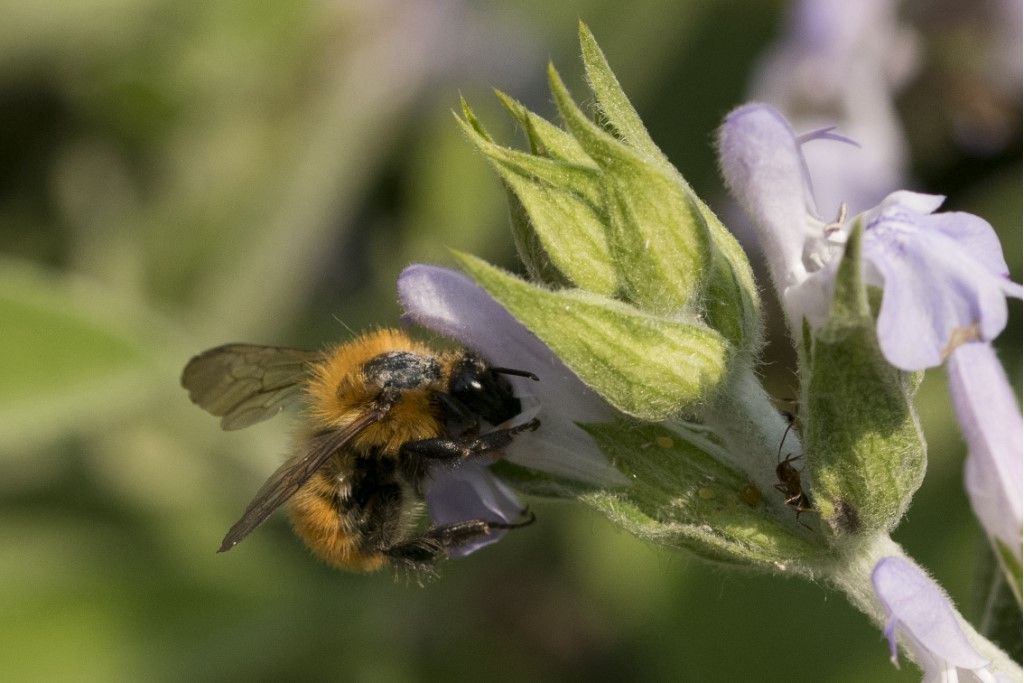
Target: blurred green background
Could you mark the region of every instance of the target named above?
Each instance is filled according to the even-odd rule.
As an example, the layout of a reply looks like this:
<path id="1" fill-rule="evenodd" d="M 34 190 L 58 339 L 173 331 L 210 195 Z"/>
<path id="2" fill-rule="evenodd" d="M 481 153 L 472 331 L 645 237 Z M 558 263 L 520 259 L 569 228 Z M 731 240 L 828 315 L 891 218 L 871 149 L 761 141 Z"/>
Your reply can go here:
<path id="1" fill-rule="evenodd" d="M 279 515 L 232 553 L 214 555 L 221 536 L 283 454 L 291 427 L 286 416 L 231 435 L 187 400 L 177 376 L 192 353 L 231 340 L 318 347 L 365 327 L 397 323 L 395 276 L 408 262 L 450 263 L 449 246 L 516 268 L 501 187 L 454 125 L 450 111 L 465 94 L 491 130 L 518 139 L 489 89 L 497 85 L 546 115 L 554 115 L 544 83 L 544 62 L 553 59 L 582 98 L 576 18 L 587 20 L 655 138 L 703 196 L 720 207 L 724 200 L 710 141 L 723 113 L 743 101 L 752 64 L 780 29 L 783 3 L 646 0 L 639 2 L 260 2 L 143 0 L 0 4 L 0 476 L 0 677 L 6 680 L 303 680 L 415 681 L 474 676 L 498 680 L 917 680 L 914 667 L 892 668 L 881 633 L 837 595 L 817 585 L 725 570 L 647 546 L 579 506 L 531 501 L 538 523 L 473 556 L 444 564 L 440 578 L 421 588 L 383 573 L 363 577 L 330 571 L 310 556 Z M 1006 143 L 980 153 L 958 147 L 943 96 L 951 79 L 942 41 L 926 36 L 925 69 L 898 102 L 911 136 L 914 175 L 925 190 L 950 195 L 948 207 L 980 213 L 1000 231 L 1015 280 L 1020 280 L 1021 227 L 1020 100 L 1010 101 Z M 974 580 L 985 546 L 961 486 L 963 447 L 950 411 L 941 372 L 930 373 L 919 400 L 931 454 L 928 476 L 896 538 L 938 578 L 969 617 L 981 608 Z M 769 350 L 768 381 L 778 397 L 794 395 L 786 341 L 777 338 Z M 1011 322 L 999 345 L 1016 385 L 1020 374 L 1020 305 L 1011 303 Z"/>

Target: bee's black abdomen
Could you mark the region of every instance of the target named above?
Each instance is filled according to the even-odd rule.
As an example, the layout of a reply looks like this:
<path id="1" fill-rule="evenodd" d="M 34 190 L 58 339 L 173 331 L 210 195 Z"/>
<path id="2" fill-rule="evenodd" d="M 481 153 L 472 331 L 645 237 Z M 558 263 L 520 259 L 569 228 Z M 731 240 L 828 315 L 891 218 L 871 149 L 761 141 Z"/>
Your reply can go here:
<path id="1" fill-rule="evenodd" d="M 407 351 L 396 351 L 383 353 L 367 361 L 361 369 L 367 382 L 385 389 L 400 390 L 409 390 L 424 386 L 439 380 L 441 376 L 441 365 L 434 358 Z"/>
<path id="2" fill-rule="evenodd" d="M 356 460 L 350 476 L 350 488 L 348 498 L 342 506 L 349 521 L 358 529 L 362 548 L 368 552 L 378 551 L 399 541 L 403 536 L 403 512 L 406 508 L 404 501 L 406 493 L 396 477 L 396 466 L 393 460 L 381 458 L 378 453 L 367 457 L 361 457 Z"/>

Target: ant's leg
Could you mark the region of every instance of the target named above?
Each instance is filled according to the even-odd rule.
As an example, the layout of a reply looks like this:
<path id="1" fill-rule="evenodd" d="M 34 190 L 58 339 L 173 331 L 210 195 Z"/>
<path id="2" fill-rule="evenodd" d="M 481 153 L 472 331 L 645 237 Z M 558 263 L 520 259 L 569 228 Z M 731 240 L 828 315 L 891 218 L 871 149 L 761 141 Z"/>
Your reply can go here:
<path id="1" fill-rule="evenodd" d="M 534 431 L 541 423 L 535 418 L 526 423 L 509 428 L 492 431 L 482 435 L 473 435 L 451 438 L 435 438 L 406 442 L 401 449 L 401 455 L 438 460 L 451 460 L 471 457 L 506 447 L 512 442 L 515 435 L 527 431 Z"/>
<path id="2" fill-rule="evenodd" d="M 487 535 L 496 530 L 505 530 L 518 528 L 530 525 L 536 520 L 534 514 L 526 509 L 524 520 L 513 523 L 493 522 L 477 519 L 436 527 L 425 531 L 421 536 L 385 549 L 384 554 L 396 561 L 419 566 L 432 564 L 439 559 L 447 556 L 450 550 Z"/>

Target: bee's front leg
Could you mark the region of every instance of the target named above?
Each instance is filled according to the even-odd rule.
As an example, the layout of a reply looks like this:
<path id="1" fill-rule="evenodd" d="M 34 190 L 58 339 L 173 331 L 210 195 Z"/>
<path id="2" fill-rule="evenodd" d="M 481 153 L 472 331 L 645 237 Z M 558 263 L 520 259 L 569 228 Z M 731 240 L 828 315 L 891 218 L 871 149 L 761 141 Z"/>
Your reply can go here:
<path id="1" fill-rule="evenodd" d="M 515 435 L 523 432 L 536 430 L 541 423 L 535 418 L 528 422 L 512 427 L 496 430 L 480 435 L 471 435 L 452 438 L 435 438 L 406 442 L 401 449 L 401 455 L 438 460 L 446 460 L 463 459 L 504 448 L 512 442 Z"/>

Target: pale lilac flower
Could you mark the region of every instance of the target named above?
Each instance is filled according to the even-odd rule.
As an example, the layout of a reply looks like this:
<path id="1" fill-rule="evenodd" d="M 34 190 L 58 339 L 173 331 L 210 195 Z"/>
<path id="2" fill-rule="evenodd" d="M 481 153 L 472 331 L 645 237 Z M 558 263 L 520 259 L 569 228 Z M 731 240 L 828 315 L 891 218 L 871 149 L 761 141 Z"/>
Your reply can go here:
<path id="1" fill-rule="evenodd" d="M 998 676 L 989 667 L 990 663 L 971 645 L 960 626 L 953 608 L 939 586 L 914 564 L 900 557 L 884 557 L 877 563 L 872 573 L 874 590 L 886 613 L 884 633 L 888 640 L 893 663 L 898 666 L 897 636 L 902 636 L 905 643 L 913 652 L 925 675 L 923 680 L 956 683 L 959 671 L 969 672 L 971 681 L 995 682 Z"/>
<path id="2" fill-rule="evenodd" d="M 938 365 L 963 341 L 992 340 L 1005 327 L 1007 315 L 1006 296 L 1021 297 L 1021 287 L 1007 280 L 1008 272 L 997 237 L 989 224 L 979 217 L 959 212 L 933 214 L 944 198 L 903 191 L 891 193 L 878 206 L 847 221 L 829 223 L 816 214 L 811 193 L 810 176 L 799 145 L 811 137 L 799 138 L 779 112 L 764 104 L 750 104 L 729 113 L 720 135 L 720 161 L 727 184 L 754 222 L 780 296 L 795 331 L 804 317 L 814 327 L 826 321 L 832 285 L 845 237 L 858 221 L 864 224 L 863 248 L 864 272 L 867 283 L 884 288 L 878 324 L 879 343 L 888 361 L 903 370 L 917 370 Z"/>
<path id="3" fill-rule="evenodd" d="M 508 377 L 524 405 L 524 413 L 513 420 L 516 424 L 537 416 L 541 426 L 535 431 L 518 434 L 503 456 L 512 463 L 563 478 L 599 486 L 613 486 L 625 483 L 624 477 L 610 464 L 589 435 L 575 424 L 608 421 L 615 412 L 560 361 L 538 338 L 508 313 L 499 303 L 464 275 L 454 271 L 427 265 L 414 265 L 405 269 L 398 280 L 399 297 L 407 320 L 456 341 L 477 352 L 494 365 L 531 371 L 541 380 Z M 428 491 L 428 506 L 436 523 L 454 522 L 463 513 L 484 511 L 480 518 L 509 522 L 522 518 L 522 510 L 509 491 L 481 465 L 436 474 L 433 491 Z"/>
<path id="4" fill-rule="evenodd" d="M 880 205 L 846 222 L 829 224 L 814 214 L 807 167 L 801 154 L 800 139 L 781 115 L 768 105 L 751 104 L 729 113 L 720 135 L 720 160 L 727 184 L 756 224 L 776 287 L 792 328 L 797 335 L 805 318 L 814 328 L 826 322 L 837 267 L 848 232 L 858 222 L 864 226 L 862 249 L 865 280 L 883 290 L 877 326 L 880 348 L 888 361 L 903 370 L 918 370 L 938 365 L 950 357 L 950 385 L 961 426 L 971 450 L 965 478 L 974 510 L 990 535 L 1002 541 L 1019 559 L 1021 550 L 1021 416 L 1005 376 L 987 343 L 1001 332 L 1007 321 L 1006 296 L 1021 297 L 1021 286 L 1011 282 L 998 240 L 991 226 L 978 216 L 958 212 L 934 213 L 944 197 L 902 191 L 891 193 Z"/>
<path id="5" fill-rule="evenodd" d="M 1024 485 L 1022 462 L 1024 426 L 1020 409 L 1001 365 L 991 345 L 982 343 L 966 343 L 959 346 L 951 355 L 947 364 L 950 390 L 956 414 L 969 449 L 969 456 L 965 464 L 965 485 L 974 511 L 989 535 L 1000 541 L 1021 561 L 1022 531 L 1022 501 Z"/>

